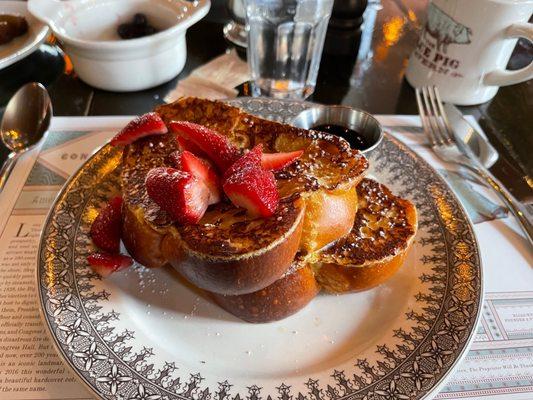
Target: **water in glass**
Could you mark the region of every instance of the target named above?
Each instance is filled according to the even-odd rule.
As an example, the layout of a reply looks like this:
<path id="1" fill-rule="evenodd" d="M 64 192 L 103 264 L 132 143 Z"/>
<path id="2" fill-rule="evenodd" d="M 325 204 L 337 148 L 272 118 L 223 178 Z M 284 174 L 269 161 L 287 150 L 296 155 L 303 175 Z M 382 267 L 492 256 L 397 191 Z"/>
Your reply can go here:
<path id="1" fill-rule="evenodd" d="M 308 96 L 314 91 L 328 22 L 334 0 L 246 0 L 246 13 L 249 32 L 248 41 L 248 60 L 255 87 L 258 94 L 279 98 L 304 98 Z"/>

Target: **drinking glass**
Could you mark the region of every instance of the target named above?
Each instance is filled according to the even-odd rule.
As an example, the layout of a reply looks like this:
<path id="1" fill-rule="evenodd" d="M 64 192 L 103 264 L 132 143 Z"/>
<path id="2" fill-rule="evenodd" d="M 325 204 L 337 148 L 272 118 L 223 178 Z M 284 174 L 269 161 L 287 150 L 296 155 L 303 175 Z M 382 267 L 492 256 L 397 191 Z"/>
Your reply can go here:
<path id="1" fill-rule="evenodd" d="M 246 17 L 248 29 L 248 61 L 256 95 L 263 95 L 278 98 L 302 99 L 313 93 L 316 83 L 325 36 L 334 0 L 246 0 Z"/>
<path id="2" fill-rule="evenodd" d="M 246 48 L 247 46 L 247 34 L 245 26 L 245 19 L 244 0 L 227 0 L 227 10 L 230 16 L 231 20 L 224 26 L 223 31 L 225 38 L 234 44 L 241 47 Z"/>

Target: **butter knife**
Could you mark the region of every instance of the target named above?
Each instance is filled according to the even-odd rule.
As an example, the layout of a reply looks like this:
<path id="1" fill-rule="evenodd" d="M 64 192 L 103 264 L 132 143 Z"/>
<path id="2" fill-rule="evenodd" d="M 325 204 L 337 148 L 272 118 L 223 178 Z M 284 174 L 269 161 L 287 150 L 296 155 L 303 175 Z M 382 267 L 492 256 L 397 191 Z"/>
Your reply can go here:
<path id="1" fill-rule="evenodd" d="M 466 144 L 486 169 L 492 167 L 498 159 L 499 155 L 497 151 L 490 143 L 486 137 L 482 134 L 466 119 L 458 108 L 453 105 L 448 103 L 443 104 L 449 122 L 452 128 L 453 133 L 457 141 L 461 141 Z"/>

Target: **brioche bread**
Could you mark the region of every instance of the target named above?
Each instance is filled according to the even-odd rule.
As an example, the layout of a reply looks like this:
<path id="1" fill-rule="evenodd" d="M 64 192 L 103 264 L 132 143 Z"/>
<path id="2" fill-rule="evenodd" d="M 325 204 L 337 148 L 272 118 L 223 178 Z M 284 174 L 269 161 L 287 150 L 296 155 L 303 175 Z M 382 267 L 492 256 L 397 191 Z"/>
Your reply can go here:
<path id="1" fill-rule="evenodd" d="M 148 171 L 155 167 L 170 166 L 169 155 L 179 148 L 173 134 L 146 137 L 124 147 L 121 177 L 124 201 L 123 238 L 125 246 L 134 258 L 148 267 L 158 267 L 169 263 L 196 286 L 218 294 L 239 295 L 255 292 L 268 286 L 284 275 L 291 266 L 298 249 L 313 251 L 347 234 L 353 224 L 356 210 L 355 187 L 368 167 L 368 162 L 357 150 L 351 150 L 347 142 L 334 136 L 300 129 L 258 118 L 220 102 L 188 98 L 155 109 L 167 124 L 173 120 L 184 120 L 204 125 L 228 137 L 237 148 L 246 149 L 263 142 L 265 152 L 286 152 L 300 149 L 304 151 L 301 158 L 288 167 L 275 173 L 281 200 L 280 205 L 274 216 L 267 218 L 251 218 L 240 209 L 226 202 L 211 206 L 198 225 L 178 225 L 148 197 L 144 183 Z"/>
<path id="2" fill-rule="evenodd" d="M 172 264 L 178 271 L 198 287 L 212 291 L 220 291 L 227 294 L 238 294 L 260 289 L 272 283 L 282 275 L 292 263 L 300 242 L 304 210 L 302 201 L 296 196 L 283 198 L 274 216 L 267 218 L 250 219 L 243 210 L 228 203 L 221 203 L 210 207 L 198 225 L 183 225 L 173 224 L 169 215 L 158 207 L 147 195 L 144 183 L 145 176 L 152 167 L 169 165 L 168 155 L 178 147 L 170 134 L 138 140 L 124 149 L 122 176 L 124 205 L 123 218 L 123 241 L 130 254 L 138 261 L 148 267 L 160 267 L 168 263 Z"/>
<path id="3" fill-rule="evenodd" d="M 393 275 L 402 264 L 417 231 L 417 214 L 416 209 L 412 203 L 395 195 L 385 186 L 373 180 L 365 178 L 357 187 L 359 206 L 353 227 L 350 233 L 319 254 L 312 263 L 318 281 L 323 289 L 330 292 L 341 293 L 368 289 L 382 283 Z"/>
<path id="4" fill-rule="evenodd" d="M 161 106 L 155 109 L 166 123 L 175 120 L 185 120 L 206 126 L 226 135 L 239 148 L 250 148 L 261 143 L 266 153 L 304 150 L 303 154 L 295 163 L 275 174 L 281 197 L 288 196 L 298 193 L 303 198 L 306 208 L 303 230 L 300 247 L 308 252 L 317 250 L 329 243 L 345 235 L 350 231 L 356 213 L 355 188 L 362 178 L 368 167 L 368 161 L 358 150 L 352 150 L 345 140 L 336 136 L 314 131 L 310 131 L 256 117 L 224 103 L 188 97 L 169 105 Z"/>
<path id="5" fill-rule="evenodd" d="M 215 302 L 223 308 L 241 319 L 248 322 L 257 323 L 269 322 L 283 319 L 297 312 L 303 308 L 316 296 L 320 289 L 311 267 L 304 260 L 297 257 L 290 268 L 282 277 L 272 284 L 259 291 L 247 294 L 234 296 L 228 296 L 212 293 L 211 295 Z"/>
<path id="6" fill-rule="evenodd" d="M 307 255 L 299 254 L 288 272 L 273 284 L 257 292 L 236 296 L 224 296 L 216 294 L 211 295 L 219 305 L 234 315 L 248 322 L 263 323 L 284 318 L 299 311 L 313 299 L 321 288 L 328 292 L 338 293 L 365 290 L 380 284 L 390 278 L 401 266 L 417 230 L 417 216 L 415 207 L 412 203 L 393 194 L 386 186 L 365 178 L 357 187 L 358 209 L 355 221 L 349 234 L 324 250 Z"/>

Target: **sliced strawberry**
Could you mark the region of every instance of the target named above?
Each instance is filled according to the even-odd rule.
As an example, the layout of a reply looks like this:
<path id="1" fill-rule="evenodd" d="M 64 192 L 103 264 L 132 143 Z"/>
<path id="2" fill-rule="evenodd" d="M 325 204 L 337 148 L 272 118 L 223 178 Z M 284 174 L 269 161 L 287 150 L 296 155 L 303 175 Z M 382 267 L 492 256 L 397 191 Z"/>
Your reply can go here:
<path id="1" fill-rule="evenodd" d="M 122 198 L 118 196 L 111 200 L 100 212 L 91 226 L 90 235 L 95 245 L 101 249 L 111 253 L 118 253 L 120 245 L 121 231 L 122 224 L 121 220 L 122 214 Z"/>
<path id="2" fill-rule="evenodd" d="M 87 261 L 93 270 L 103 277 L 107 277 L 113 273 L 123 269 L 127 268 L 133 264 L 131 257 L 118 254 L 94 253 L 87 257 Z"/>
<path id="3" fill-rule="evenodd" d="M 225 173 L 225 177 L 235 174 L 247 168 L 261 168 L 262 148 L 262 144 L 259 144 L 236 160 L 231 166 Z"/>
<path id="4" fill-rule="evenodd" d="M 170 155 L 173 160 L 175 160 L 175 165 L 180 169 L 191 174 L 199 179 L 208 187 L 210 194 L 208 204 L 215 204 L 221 201 L 221 185 L 220 180 L 213 166 L 207 161 L 194 155 L 188 151 L 181 152 L 177 151 Z"/>
<path id="5" fill-rule="evenodd" d="M 291 152 L 271 153 L 266 153 L 262 154 L 261 159 L 261 164 L 263 168 L 268 170 L 277 171 L 282 169 L 288 166 L 298 159 L 303 154 L 303 150 L 299 150 Z"/>
<path id="6" fill-rule="evenodd" d="M 252 216 L 270 217 L 274 214 L 279 203 L 279 196 L 274 176 L 272 172 L 258 168 L 250 167 L 240 171 L 227 177 L 224 182 L 223 187 L 226 194 L 234 205 L 245 208 Z"/>
<path id="7" fill-rule="evenodd" d="M 127 124 L 110 142 L 112 146 L 120 146 L 129 144 L 143 137 L 158 134 L 164 134 L 168 132 L 168 130 L 163 121 L 156 112 L 150 112 L 134 119 Z"/>
<path id="8" fill-rule="evenodd" d="M 237 148 L 231 144 L 228 138 L 204 126 L 185 121 L 174 121 L 169 124 L 169 128 L 174 132 L 191 142 L 195 145 L 209 157 L 222 172 L 226 171 L 239 156 L 239 152 Z"/>
<path id="9" fill-rule="evenodd" d="M 207 154 L 191 141 L 181 136 L 177 136 L 177 138 L 176 139 L 180 147 L 183 151 L 188 151 L 199 157 L 206 158 L 208 158 Z"/>
<path id="10" fill-rule="evenodd" d="M 195 224 L 201 219 L 208 207 L 210 192 L 207 186 L 199 179 L 191 174 L 174 168 L 158 167 L 149 171 L 145 180 L 148 195 L 162 209 L 169 213 L 172 218 L 180 223 L 187 224 Z"/>

